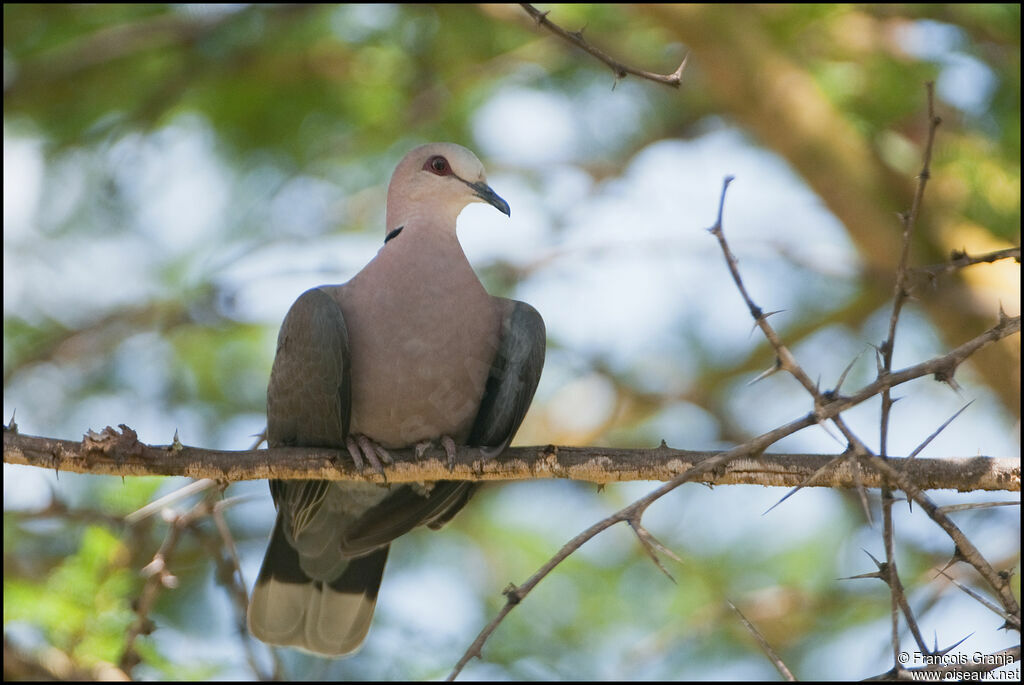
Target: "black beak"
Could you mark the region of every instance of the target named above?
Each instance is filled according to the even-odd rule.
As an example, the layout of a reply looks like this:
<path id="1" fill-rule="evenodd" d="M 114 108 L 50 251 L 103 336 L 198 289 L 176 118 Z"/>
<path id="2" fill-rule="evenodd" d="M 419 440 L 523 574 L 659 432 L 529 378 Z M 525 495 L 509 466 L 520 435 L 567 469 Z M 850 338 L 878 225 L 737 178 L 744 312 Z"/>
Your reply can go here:
<path id="1" fill-rule="evenodd" d="M 510 216 L 510 206 L 506 201 L 496 194 L 494 190 L 482 181 L 475 183 L 465 182 L 473 190 L 476 197 L 491 205 L 508 216 Z"/>

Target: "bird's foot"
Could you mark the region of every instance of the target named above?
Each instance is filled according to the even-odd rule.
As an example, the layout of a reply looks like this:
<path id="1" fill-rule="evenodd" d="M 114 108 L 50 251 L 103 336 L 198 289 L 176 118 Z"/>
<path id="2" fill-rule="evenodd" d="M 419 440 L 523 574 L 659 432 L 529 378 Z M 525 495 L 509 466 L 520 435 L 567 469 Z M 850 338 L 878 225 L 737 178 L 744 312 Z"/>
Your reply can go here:
<path id="1" fill-rule="evenodd" d="M 446 454 L 447 458 L 447 463 L 449 471 L 454 470 L 457 448 L 454 439 L 447 435 L 443 435 L 440 439 L 440 443 Z M 415 445 L 414 450 L 414 458 L 418 461 L 422 458 L 426 451 L 434 446 L 433 440 L 425 440 Z"/>
<path id="2" fill-rule="evenodd" d="M 385 448 L 364 435 L 349 435 L 346 440 L 347 449 L 357 469 L 361 472 L 365 469 L 366 464 L 370 465 L 374 471 L 384 476 L 382 463 L 393 464 L 393 458 Z"/>
<path id="3" fill-rule="evenodd" d="M 447 435 L 443 435 L 441 438 L 441 444 L 447 454 L 448 468 L 451 473 L 454 469 L 456 458 L 456 446 L 453 438 Z"/>

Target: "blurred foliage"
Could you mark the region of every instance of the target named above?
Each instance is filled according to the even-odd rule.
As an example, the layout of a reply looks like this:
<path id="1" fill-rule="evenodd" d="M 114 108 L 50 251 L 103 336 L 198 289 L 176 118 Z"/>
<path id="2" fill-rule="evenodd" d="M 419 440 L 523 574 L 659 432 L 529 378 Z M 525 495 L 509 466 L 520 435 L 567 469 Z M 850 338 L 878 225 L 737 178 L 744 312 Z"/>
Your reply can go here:
<path id="1" fill-rule="evenodd" d="M 891 214 L 909 204 L 926 132 L 922 81 L 937 78 L 942 127 L 916 251 L 918 264 L 939 261 L 955 247 L 977 252 L 1020 243 L 1020 5 L 556 6 L 550 18 L 634 66 L 669 74 L 687 52 L 691 58 L 680 90 L 632 79 L 616 84 L 607 68 L 539 29 L 516 6 L 416 5 L 98 5 L 4 4 L 5 258 L 5 274 L 4 391 L 29 431 L 74 439 L 97 421 L 132 424 L 146 442 L 168 442 L 177 427 L 188 444 L 244 448 L 259 429 L 276 325 L 249 313 L 243 281 L 257 277 L 240 266 L 256 255 L 277 259 L 278 277 L 297 271 L 308 287 L 337 263 L 292 259 L 292 248 L 380 231 L 384 184 L 397 158 L 417 142 L 446 139 L 486 146 L 479 113 L 503 92 L 530 92 L 561 99 L 573 114 L 578 144 L 561 164 L 584 176 L 593 196 L 612 188 L 640 152 L 663 140 L 692 140 L 725 125 L 785 159 L 844 224 L 863 264 L 848 298 L 827 309 L 818 300 L 783 332 L 796 345 L 837 322 L 847 336 L 871 339 L 871 320 L 886 310 L 899 229 Z M 813 536 L 800 538 L 761 520 L 758 496 L 733 504 L 753 522 L 730 549 L 694 543 L 728 494 L 724 488 L 671 499 L 672 512 L 650 527 L 685 559 L 669 584 L 623 529 L 610 531 L 572 557 L 508 618 L 467 673 L 474 678 L 579 679 L 770 678 L 775 672 L 721 601 L 733 597 L 801 677 L 865 677 L 887 669 L 888 596 L 882 588 L 833 580 L 871 567 L 851 552 L 876 537 L 853 498 L 835 493 Z M 140 575 L 167 532 L 162 524 L 124 528 L 116 519 L 179 480 L 74 478 L 63 474 L 53 494 L 77 515 L 4 513 L 4 643 L 60 649 L 80 670 L 119 661 Z M 442 534 L 415 532 L 395 548 L 386 580 L 425 569 L 464 568 L 469 617 L 458 633 L 412 632 L 399 612 L 381 606 L 367 647 L 355 658 L 329 663 L 291 652 L 282 655 L 284 675 L 315 678 L 431 678 L 443 676 L 503 600 L 499 589 L 531 574 L 566 540 L 638 491 L 558 483 L 488 490 Z M 539 397 L 527 438 L 551 443 L 657 444 L 669 410 L 695 413 L 715 427 L 712 446 L 741 440 L 755 430 L 731 403 L 738 383 L 771 362 L 765 347 L 735 359 L 683 324 L 677 354 L 696 368 L 683 390 L 650 389 L 639 358 L 625 363 L 549 340 L 548 378 L 590 378 L 613 397 L 604 418 L 578 429 L 557 420 L 558 394 Z M 213 587 L 209 551 L 187 535 L 173 560 L 180 587 L 163 593 L 151 618 L 159 629 L 139 643 L 141 675 L 157 678 L 251 677 L 222 587 Z M 995 320 L 995 306 L 969 274 L 957 274 L 920 302 L 920 311 L 947 344 L 959 344 Z M 1019 337 L 978 361 L 976 370 L 1013 422 L 1019 414 Z M 39 154 L 39 196 L 27 219 L 8 216 L 9 193 L 29 192 L 5 171 L 19 146 Z M 557 237 L 569 211 L 544 192 L 553 172 L 540 165 L 504 165 L 535 193 Z M 245 509 L 229 518 L 252 580 L 269 523 Z M 908 543 L 899 549 L 905 577 L 926 585 L 951 549 Z M 511 293 L 532 274 L 523 264 L 494 260 L 481 273 L 493 292 Z M 150 210 L 172 168 L 196 180 L 189 192 Z M 187 225 L 186 204 L 223 206 L 217 225 Z M 804 119 L 785 119 L 795 77 L 809 84 Z M 843 125 L 808 144 L 796 126 L 813 126 L 822 111 Z M 1014 528 L 998 510 L 972 518 L 970 530 Z M 509 518 L 537 495 L 551 523 Z M 822 649 L 849 650 L 868 633 L 878 640 L 841 663 Z M 1019 546 L 1010 546 L 1001 562 L 1019 568 Z M 863 166 L 837 164 L 852 149 Z M 1019 284 L 996 286 L 1004 303 Z M 803 297 L 815 300 L 825 286 L 809 285 Z"/>

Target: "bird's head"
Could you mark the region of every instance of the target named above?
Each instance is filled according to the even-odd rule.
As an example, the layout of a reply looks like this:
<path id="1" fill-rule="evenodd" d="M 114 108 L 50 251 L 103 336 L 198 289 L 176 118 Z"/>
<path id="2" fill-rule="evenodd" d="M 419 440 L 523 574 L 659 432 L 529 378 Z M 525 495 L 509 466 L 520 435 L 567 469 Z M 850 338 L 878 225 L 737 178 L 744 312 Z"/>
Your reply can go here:
<path id="1" fill-rule="evenodd" d="M 453 143 L 432 143 L 417 147 L 408 153 L 397 166 L 390 181 L 387 204 L 387 229 L 389 233 L 406 224 L 429 217 L 431 222 L 454 229 L 456 218 L 465 206 L 473 202 L 483 202 L 493 206 L 506 215 L 510 215 L 510 206 L 487 185 L 484 167 L 472 151 Z"/>

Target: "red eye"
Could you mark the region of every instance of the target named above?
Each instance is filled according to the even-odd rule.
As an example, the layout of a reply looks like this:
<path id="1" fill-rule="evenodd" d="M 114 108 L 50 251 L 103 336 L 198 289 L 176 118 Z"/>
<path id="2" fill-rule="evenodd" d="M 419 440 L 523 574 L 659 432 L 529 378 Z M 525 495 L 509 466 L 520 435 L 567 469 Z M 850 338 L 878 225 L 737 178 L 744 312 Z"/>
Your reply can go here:
<path id="1" fill-rule="evenodd" d="M 424 166 L 424 169 L 441 176 L 448 175 L 452 173 L 449 165 L 446 159 L 442 156 L 433 156 L 427 160 Z"/>

